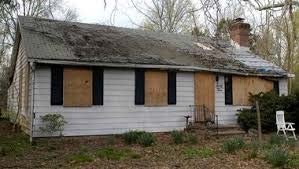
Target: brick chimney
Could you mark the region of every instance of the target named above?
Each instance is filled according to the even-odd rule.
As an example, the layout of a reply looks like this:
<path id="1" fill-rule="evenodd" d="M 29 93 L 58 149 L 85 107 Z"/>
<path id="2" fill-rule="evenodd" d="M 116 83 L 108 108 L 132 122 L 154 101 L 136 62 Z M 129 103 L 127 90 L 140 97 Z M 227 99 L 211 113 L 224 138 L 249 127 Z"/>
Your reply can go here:
<path id="1" fill-rule="evenodd" d="M 246 23 L 244 23 L 244 19 L 242 18 L 236 18 L 233 22 L 230 28 L 230 37 L 233 42 L 235 46 L 240 47 L 250 47 L 249 39 L 250 29 L 250 24 Z"/>

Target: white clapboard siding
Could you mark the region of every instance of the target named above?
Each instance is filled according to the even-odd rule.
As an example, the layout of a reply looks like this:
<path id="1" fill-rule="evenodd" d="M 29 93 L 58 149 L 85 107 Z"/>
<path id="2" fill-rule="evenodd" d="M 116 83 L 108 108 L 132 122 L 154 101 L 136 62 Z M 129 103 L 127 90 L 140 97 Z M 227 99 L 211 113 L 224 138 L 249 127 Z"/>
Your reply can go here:
<path id="1" fill-rule="evenodd" d="M 181 72 L 177 74 L 177 104 L 161 107 L 147 107 L 140 105 L 136 106 L 134 101 L 135 97 L 135 75 L 134 70 L 126 69 L 104 69 L 104 106 L 79 107 L 50 106 L 50 78 L 51 80 L 50 68 L 45 66 L 38 66 L 35 73 L 34 100 L 34 110 L 35 114 L 34 127 L 34 137 L 46 136 L 39 132 L 39 128 L 42 124 L 40 117 L 48 113 L 59 113 L 64 116 L 67 123 L 64 130 L 63 135 L 67 136 L 86 135 L 94 135 L 119 134 L 131 130 L 143 130 L 151 132 L 161 132 L 170 131 L 175 129 L 182 130 L 185 126 L 185 120 L 184 116 L 190 112 L 188 106 L 194 104 L 194 86 L 193 73 Z"/>
<path id="2" fill-rule="evenodd" d="M 246 106 L 241 106 L 225 105 L 225 91 L 224 76 L 219 75 L 218 80 L 215 84 L 215 114 L 218 115 L 218 122 L 220 125 L 224 125 L 237 124 L 237 118 L 236 114 L 239 113 L 236 111 L 242 108 L 246 108 Z"/>
<path id="3" fill-rule="evenodd" d="M 280 79 L 279 82 L 279 94 L 280 96 L 284 95 L 287 96 L 288 94 L 288 79 L 286 78 L 282 78 L 284 79 Z"/>

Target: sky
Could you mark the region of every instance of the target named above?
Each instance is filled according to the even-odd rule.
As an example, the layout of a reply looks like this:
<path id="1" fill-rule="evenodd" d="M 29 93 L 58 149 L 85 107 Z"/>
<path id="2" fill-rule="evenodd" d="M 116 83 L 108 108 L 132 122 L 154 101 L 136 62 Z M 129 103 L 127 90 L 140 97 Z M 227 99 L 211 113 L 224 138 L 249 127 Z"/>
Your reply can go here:
<path id="1" fill-rule="evenodd" d="M 75 9 L 79 15 L 79 22 L 94 23 L 124 27 L 136 28 L 142 22 L 144 18 L 132 5 L 130 0 L 106 0 L 107 4 L 106 8 L 103 0 L 65 0 L 67 6 Z M 246 2 L 243 0 L 219 0 L 219 2 L 225 9 L 226 14 L 231 15 L 229 14 L 235 13 L 233 6 L 234 7 L 242 1 L 242 8 L 243 10 L 238 17 L 244 17 L 248 23 L 249 23 L 254 27 L 258 27 L 259 23 L 262 19 L 259 11 L 255 10 L 249 5 L 248 0 Z M 202 24 L 206 25 L 206 19 L 202 16 L 205 14 L 198 14 L 199 20 L 198 18 L 199 25 Z M 266 3 L 276 3 L 282 0 L 275 0 L 271 1 L 265 0 L 260 0 L 262 4 L 266 5 Z M 192 0 L 196 7 L 200 9 L 199 0 Z M 139 2 L 143 0 L 133 0 L 136 2 Z M 111 15 L 112 13 L 115 14 L 113 18 Z M 115 6 L 115 2 L 117 2 L 117 6 Z M 152 0 L 145 0 L 150 2 Z M 249 0 L 253 2 L 253 0 Z"/>
<path id="2" fill-rule="evenodd" d="M 72 8 L 76 9 L 79 15 L 79 21 L 89 23 L 96 23 L 126 27 L 137 27 L 134 23 L 138 23 L 142 22 L 143 18 L 134 8 L 131 4 L 130 6 L 130 0 L 110 0 L 106 0 L 107 4 L 106 9 L 105 7 L 104 0 L 66 0 L 66 4 Z M 115 2 L 117 1 L 117 8 L 115 8 Z M 115 14 L 113 18 L 111 15 L 111 12 Z M 131 20 L 134 20 L 133 24 Z M 112 12 L 115 11 L 117 12 Z"/>

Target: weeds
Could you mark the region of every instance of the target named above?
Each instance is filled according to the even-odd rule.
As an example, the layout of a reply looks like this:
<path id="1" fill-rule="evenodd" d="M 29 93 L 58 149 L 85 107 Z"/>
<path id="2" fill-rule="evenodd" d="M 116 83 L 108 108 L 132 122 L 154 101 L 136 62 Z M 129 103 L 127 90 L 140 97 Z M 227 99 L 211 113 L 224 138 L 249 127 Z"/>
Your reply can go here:
<path id="1" fill-rule="evenodd" d="M 151 133 L 144 133 L 140 135 L 137 141 L 137 143 L 145 147 L 148 147 L 152 145 L 155 141 L 154 135 Z"/>
<path id="2" fill-rule="evenodd" d="M 268 142 L 269 142 L 270 145 L 279 145 L 277 146 L 284 144 L 284 142 L 285 142 L 283 137 L 281 136 L 275 135 L 277 134 L 272 134 Z"/>
<path id="3" fill-rule="evenodd" d="M 269 162 L 275 167 L 283 167 L 287 164 L 289 160 L 289 156 L 287 150 L 281 148 L 277 146 L 273 147 L 269 150 L 266 152 L 265 159 Z"/>
<path id="4" fill-rule="evenodd" d="M 196 135 L 192 133 L 191 133 L 187 135 L 187 139 L 188 143 L 193 144 L 197 144 L 198 143 L 198 139 L 197 135 Z"/>
<path id="5" fill-rule="evenodd" d="M 131 144 L 136 144 L 138 139 L 141 135 L 145 133 L 144 131 L 130 131 L 125 133 L 124 132 L 123 136 L 125 143 L 130 145 Z"/>
<path id="6" fill-rule="evenodd" d="M 184 133 L 181 131 L 173 130 L 171 133 L 171 135 L 172 139 L 175 144 L 182 144 L 184 141 Z"/>
<path id="7" fill-rule="evenodd" d="M 245 143 L 243 139 L 238 137 L 231 139 L 225 141 L 222 146 L 222 150 L 226 153 L 232 153 L 244 147 Z"/>

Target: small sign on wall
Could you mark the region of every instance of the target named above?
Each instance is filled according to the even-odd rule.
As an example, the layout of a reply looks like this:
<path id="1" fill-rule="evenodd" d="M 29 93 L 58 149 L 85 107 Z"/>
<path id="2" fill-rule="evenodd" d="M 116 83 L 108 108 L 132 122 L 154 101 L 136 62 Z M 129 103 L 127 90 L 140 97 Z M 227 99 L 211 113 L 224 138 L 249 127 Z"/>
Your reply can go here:
<path id="1" fill-rule="evenodd" d="M 216 84 L 217 91 L 221 91 L 219 92 L 223 91 L 223 85 L 221 84 Z"/>

